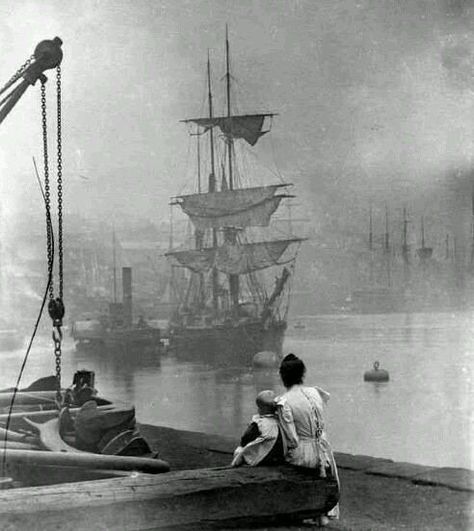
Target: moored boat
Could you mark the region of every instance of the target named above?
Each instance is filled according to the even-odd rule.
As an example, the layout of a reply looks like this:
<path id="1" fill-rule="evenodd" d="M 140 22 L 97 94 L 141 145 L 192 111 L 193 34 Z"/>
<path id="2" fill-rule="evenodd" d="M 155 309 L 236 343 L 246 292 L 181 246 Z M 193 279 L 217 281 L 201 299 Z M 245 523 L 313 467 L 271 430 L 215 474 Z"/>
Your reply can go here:
<path id="1" fill-rule="evenodd" d="M 271 218 L 284 198 L 292 197 L 287 191 L 290 183 L 259 182 L 261 172 L 243 171 L 238 159 L 239 141 L 254 147 L 261 137 L 269 132 L 275 113 L 264 112 L 251 114 L 234 114 L 231 103 L 231 84 L 229 42 L 226 34 L 226 94 L 227 112 L 225 116 L 214 116 L 211 83 L 210 63 L 208 59 L 207 72 L 209 116 L 183 120 L 197 129 L 192 133 L 198 140 L 198 178 L 195 193 L 177 196 L 173 201 L 189 218 L 195 230 L 191 247 L 171 249 L 166 255 L 188 271 L 187 287 L 183 292 L 180 303 L 170 320 L 170 347 L 179 356 L 198 360 L 208 358 L 220 365 L 249 364 L 257 352 L 270 350 L 280 355 L 287 323 L 289 296 L 289 285 L 298 247 L 303 239 L 289 234 L 283 240 L 263 234 L 270 231 Z M 209 140 L 209 177 L 205 192 L 201 182 L 201 154 L 199 140 L 202 135 Z M 282 266 L 281 270 L 275 275 L 275 269 Z M 220 165 L 220 175 L 215 171 Z"/>
<path id="2" fill-rule="evenodd" d="M 100 397 L 93 388 L 94 376 L 90 371 L 77 371 L 73 385 L 62 392 L 62 408 L 58 411 L 56 390 L 50 388 L 55 382 L 55 377 L 43 378 L 28 388 L 20 390 L 8 389 L 0 392 L 0 421 L 0 452 L 6 473 L 14 478 L 16 485 L 24 486 L 68 482 L 79 480 L 115 477 L 118 472 L 137 471 L 147 473 L 165 472 L 170 469 L 167 463 L 158 459 L 138 430 L 136 424 L 134 406 Z M 12 411 L 10 406 L 14 392 L 16 406 Z"/>
<path id="3" fill-rule="evenodd" d="M 133 319 L 132 296 L 132 271 L 130 267 L 123 267 L 122 272 L 122 279 L 123 301 L 118 303 L 114 294 L 114 301 L 109 304 L 109 313 L 97 319 L 76 320 L 72 327 L 72 336 L 76 344 L 80 348 L 90 347 L 96 349 L 104 348 L 109 351 L 132 352 L 136 350 L 152 350 L 157 352 L 161 345 L 161 338 L 160 329 L 150 324 L 141 316 L 136 323 Z"/>

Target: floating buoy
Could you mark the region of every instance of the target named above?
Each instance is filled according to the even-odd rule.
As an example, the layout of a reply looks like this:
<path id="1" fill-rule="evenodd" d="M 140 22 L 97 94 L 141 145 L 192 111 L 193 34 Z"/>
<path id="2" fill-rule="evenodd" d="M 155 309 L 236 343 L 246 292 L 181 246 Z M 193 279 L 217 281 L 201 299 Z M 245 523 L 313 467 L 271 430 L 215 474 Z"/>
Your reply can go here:
<path id="1" fill-rule="evenodd" d="M 253 368 L 273 368 L 277 367 L 280 361 L 279 357 L 276 353 L 269 351 L 261 351 L 254 355 L 252 362 Z"/>
<path id="2" fill-rule="evenodd" d="M 366 371 L 364 374 L 364 381 L 377 382 L 385 382 L 389 381 L 389 375 L 388 371 L 384 369 L 380 369 L 380 363 L 377 361 L 375 361 L 372 370 Z"/>

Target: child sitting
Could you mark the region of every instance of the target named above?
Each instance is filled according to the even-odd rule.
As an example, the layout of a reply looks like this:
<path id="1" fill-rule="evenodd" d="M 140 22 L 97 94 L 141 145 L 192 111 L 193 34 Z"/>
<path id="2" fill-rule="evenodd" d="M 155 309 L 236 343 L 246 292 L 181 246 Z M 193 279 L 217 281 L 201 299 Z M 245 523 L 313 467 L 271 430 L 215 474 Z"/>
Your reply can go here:
<path id="1" fill-rule="evenodd" d="M 252 417 L 252 421 L 242 437 L 240 445 L 235 451 L 233 460 L 230 466 L 239 466 L 245 464 L 252 466 L 265 466 L 281 464 L 284 462 L 284 448 L 282 436 L 280 431 L 276 414 L 275 394 L 270 389 L 259 393 L 256 400 L 258 410 L 258 414 Z"/>

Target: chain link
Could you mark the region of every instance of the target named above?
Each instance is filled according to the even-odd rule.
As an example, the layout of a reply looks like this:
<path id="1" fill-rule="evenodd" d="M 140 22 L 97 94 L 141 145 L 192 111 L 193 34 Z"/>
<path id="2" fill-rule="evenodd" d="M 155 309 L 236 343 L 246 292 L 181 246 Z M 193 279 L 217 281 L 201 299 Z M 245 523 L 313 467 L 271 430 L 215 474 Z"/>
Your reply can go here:
<path id="1" fill-rule="evenodd" d="M 59 286 L 59 297 L 54 298 L 53 268 L 54 270 L 53 237 L 51 219 L 51 194 L 49 174 L 48 140 L 47 135 L 47 119 L 46 86 L 44 81 L 41 82 L 41 108 L 42 122 L 45 193 L 46 218 L 47 230 L 47 246 L 48 274 L 50 281 L 48 310 L 53 323 L 53 329 L 52 336 L 54 344 L 55 367 L 56 373 L 56 399 L 59 407 L 62 403 L 61 382 L 62 334 L 62 320 L 64 315 L 63 294 L 63 214 L 62 210 L 63 204 L 62 164 L 61 91 L 61 69 L 57 67 L 56 85 L 57 91 L 57 182 L 58 230 L 58 264 Z"/>
<path id="2" fill-rule="evenodd" d="M 35 57 L 33 53 L 10 79 L 0 90 L 0 95 L 4 92 L 18 80 L 22 75 L 27 68 L 35 59 Z"/>
<path id="3" fill-rule="evenodd" d="M 58 219 L 58 263 L 59 285 L 59 297 L 56 301 L 59 308 L 60 318 L 55 320 L 57 335 L 54 339 L 55 343 L 55 356 L 57 389 L 57 401 L 59 405 L 62 399 L 61 390 L 61 358 L 62 354 L 61 350 L 62 334 L 61 327 L 64 314 L 63 293 L 63 211 L 62 213 L 63 199 L 62 166 L 62 124 L 61 101 L 61 69 L 58 64 L 56 74 L 57 102 L 57 197 Z"/>
<path id="4" fill-rule="evenodd" d="M 42 122 L 43 144 L 44 173 L 45 193 L 46 222 L 47 244 L 48 278 L 50 278 L 49 293 L 49 298 L 51 301 L 54 297 L 53 274 L 53 258 L 52 239 L 51 206 L 49 172 L 48 144 L 47 135 L 47 120 L 46 97 L 46 86 L 44 81 L 41 81 L 41 108 Z"/>
<path id="5" fill-rule="evenodd" d="M 57 172 L 58 220 L 58 259 L 59 287 L 59 298 L 63 301 L 63 207 L 63 194 L 62 171 L 62 126 L 61 99 L 61 69 L 58 65 L 57 70 L 56 87 L 57 85 Z"/>
<path id="6" fill-rule="evenodd" d="M 56 400 L 58 405 L 60 406 L 62 401 L 61 384 L 61 360 L 62 354 L 61 350 L 62 342 L 62 331 L 60 325 L 54 325 L 53 330 L 54 351 L 55 359 L 56 383 Z"/>

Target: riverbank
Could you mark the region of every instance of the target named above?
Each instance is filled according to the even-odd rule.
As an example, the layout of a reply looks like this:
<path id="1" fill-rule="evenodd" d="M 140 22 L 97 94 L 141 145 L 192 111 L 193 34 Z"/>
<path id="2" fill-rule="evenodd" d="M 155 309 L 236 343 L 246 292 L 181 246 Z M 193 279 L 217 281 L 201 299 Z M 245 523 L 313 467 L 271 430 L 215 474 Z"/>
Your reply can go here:
<path id="1" fill-rule="evenodd" d="M 341 482 L 341 519 L 336 522 L 331 522 L 327 528 L 347 531 L 394 530 L 400 529 L 417 530 L 470 530 L 474 524 L 474 471 L 456 468 L 437 468 L 405 463 L 398 463 L 387 459 L 336 453 Z M 167 460 L 174 470 L 215 467 L 228 465 L 237 442 L 230 438 L 143 424 L 139 428 L 161 458 Z M 272 529 L 289 529 L 273 527 Z"/>

